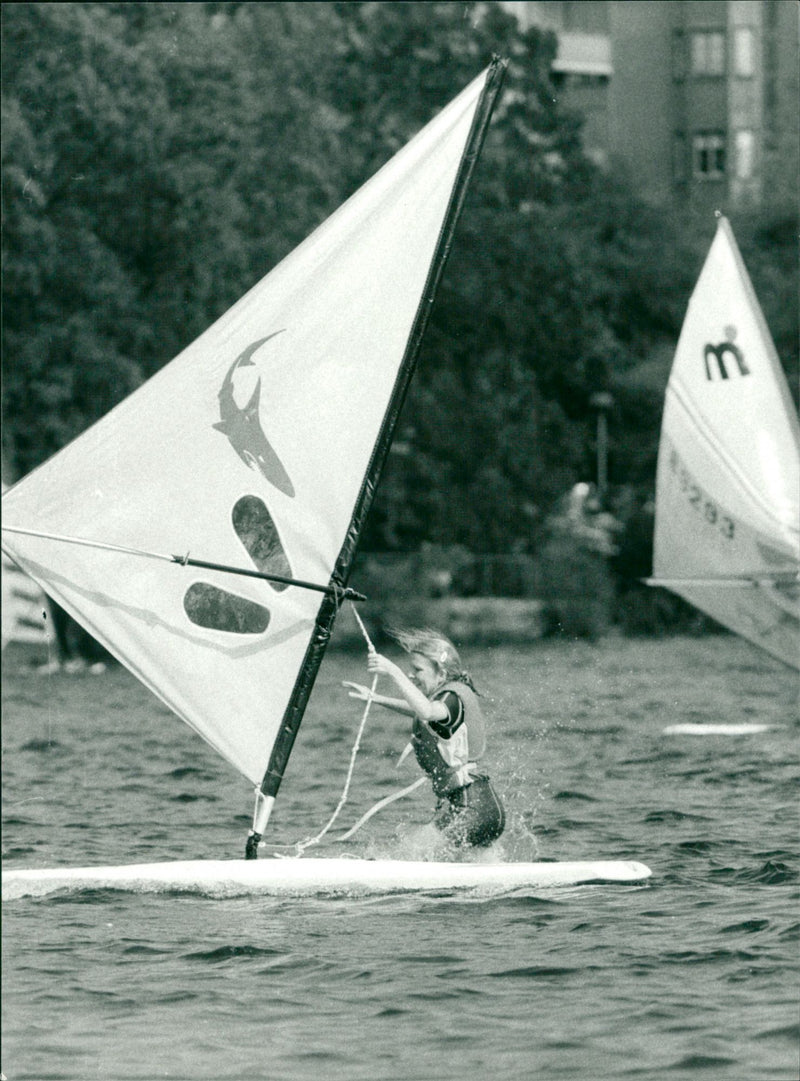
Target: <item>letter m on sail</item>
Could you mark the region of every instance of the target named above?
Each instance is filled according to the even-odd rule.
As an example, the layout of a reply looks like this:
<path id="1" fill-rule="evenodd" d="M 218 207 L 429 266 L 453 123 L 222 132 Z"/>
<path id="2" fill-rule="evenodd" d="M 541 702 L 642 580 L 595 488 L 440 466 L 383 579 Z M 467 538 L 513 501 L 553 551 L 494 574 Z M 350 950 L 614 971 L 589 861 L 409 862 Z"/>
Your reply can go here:
<path id="1" fill-rule="evenodd" d="M 704 348 L 704 358 L 706 377 L 710 382 L 714 377 L 712 373 L 713 366 L 712 357 L 716 362 L 716 367 L 720 378 L 726 381 L 729 377 L 729 372 L 726 366 L 726 356 L 735 360 L 740 375 L 745 376 L 751 374 L 742 352 L 734 343 L 728 341 L 717 345 L 706 344 Z"/>

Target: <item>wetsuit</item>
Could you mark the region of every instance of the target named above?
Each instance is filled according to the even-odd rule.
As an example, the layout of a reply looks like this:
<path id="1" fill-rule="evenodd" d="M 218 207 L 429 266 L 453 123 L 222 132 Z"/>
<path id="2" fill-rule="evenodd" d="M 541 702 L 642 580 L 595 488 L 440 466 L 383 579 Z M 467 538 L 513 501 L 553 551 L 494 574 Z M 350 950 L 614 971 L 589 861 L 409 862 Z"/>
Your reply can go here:
<path id="1" fill-rule="evenodd" d="M 435 694 L 432 700 L 443 702 L 448 711 L 448 718 L 427 723 L 415 716 L 412 732 L 412 744 L 419 765 L 430 778 L 434 793 L 438 798 L 434 823 L 455 845 L 487 846 L 500 836 L 505 826 L 505 816 L 503 807 L 487 776 L 477 772 L 477 760 L 485 750 L 485 726 L 477 696 L 467 684 L 459 681 L 445 683 Z"/>

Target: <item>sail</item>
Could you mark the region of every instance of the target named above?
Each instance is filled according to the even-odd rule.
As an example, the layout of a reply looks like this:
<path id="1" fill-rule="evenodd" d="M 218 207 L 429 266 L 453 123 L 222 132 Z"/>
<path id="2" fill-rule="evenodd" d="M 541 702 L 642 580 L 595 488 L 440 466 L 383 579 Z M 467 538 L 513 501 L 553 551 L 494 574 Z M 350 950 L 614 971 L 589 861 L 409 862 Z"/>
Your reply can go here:
<path id="1" fill-rule="evenodd" d="M 245 777 L 260 783 L 288 713 L 302 713 L 330 628 L 416 352 L 442 261 L 443 229 L 463 200 L 464 161 L 473 167 L 476 129 L 488 125 L 487 95 L 500 89 L 496 61 L 307 239 L 175 359 L 82 435 L 9 490 L 3 499 L 3 548 L 23 569 Z M 274 582 L 149 557 L 138 552 L 173 554 L 274 575 Z M 296 580 L 331 588 L 333 596 L 292 584 Z M 102 542 L 103 548 L 65 542 L 60 536 Z"/>
<path id="2" fill-rule="evenodd" d="M 789 664 L 800 668 L 800 430 L 794 405 L 769 332 L 728 221 L 723 216 L 688 307 L 667 388 L 658 461 L 652 584 L 663 584 L 726 627 Z"/>

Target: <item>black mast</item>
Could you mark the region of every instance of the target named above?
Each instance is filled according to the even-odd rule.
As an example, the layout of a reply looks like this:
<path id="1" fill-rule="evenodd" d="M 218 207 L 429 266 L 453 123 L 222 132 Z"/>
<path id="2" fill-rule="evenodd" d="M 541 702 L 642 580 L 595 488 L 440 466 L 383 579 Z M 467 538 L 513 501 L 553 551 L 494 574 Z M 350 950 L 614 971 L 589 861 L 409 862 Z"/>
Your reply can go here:
<path id="1" fill-rule="evenodd" d="M 373 500 L 416 364 L 440 280 L 452 245 L 455 229 L 464 205 L 469 184 L 480 153 L 508 63 L 507 59 L 495 57 L 488 68 L 485 84 L 478 102 L 421 298 L 388 406 L 353 512 L 347 534 L 330 579 L 330 592 L 326 594 L 319 611 L 314 630 L 282 721 L 260 789 L 262 796 L 275 799 L 325 651 L 329 642 L 342 596 L 346 590 L 360 535 Z M 261 834 L 254 824 L 247 841 L 246 858 L 256 858 Z"/>

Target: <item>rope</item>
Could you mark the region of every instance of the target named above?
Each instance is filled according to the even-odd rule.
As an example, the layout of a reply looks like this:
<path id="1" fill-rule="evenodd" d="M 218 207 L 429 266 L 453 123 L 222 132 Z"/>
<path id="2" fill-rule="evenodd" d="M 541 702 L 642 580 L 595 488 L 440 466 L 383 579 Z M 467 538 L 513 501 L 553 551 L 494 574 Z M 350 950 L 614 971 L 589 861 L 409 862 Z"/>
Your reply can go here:
<path id="1" fill-rule="evenodd" d="M 351 604 L 352 610 L 361 631 L 366 641 L 367 647 L 370 652 L 375 652 L 374 646 L 354 604 Z"/>
<path id="2" fill-rule="evenodd" d="M 424 775 L 410 785 L 384 798 L 378 802 L 371 808 L 345 833 L 336 840 L 339 842 L 343 842 L 347 840 L 376 813 L 384 807 L 402 797 L 409 794 L 423 784 L 427 779 Z"/>
<path id="3" fill-rule="evenodd" d="M 354 770 L 356 758 L 377 684 L 377 674 L 373 680 L 369 698 L 366 703 L 351 754 L 349 767 L 343 791 L 335 810 L 321 831 L 316 835 L 297 842 L 292 847 L 294 851 L 294 856 L 281 856 L 274 854 L 280 858 L 298 858 L 308 848 L 318 843 L 330 830 L 346 802 Z M 346 832 L 335 841 L 345 842 L 376 813 L 384 807 L 415 790 L 427 780 L 423 776 L 410 785 L 382 799 L 375 804 Z M 369 651 L 374 653 L 374 646 L 354 604 L 351 602 L 353 613 L 366 642 Z"/>
<path id="4" fill-rule="evenodd" d="M 318 843 L 325 836 L 332 826 L 346 802 L 354 770 L 356 758 L 378 681 L 377 673 L 373 680 L 369 698 L 366 703 L 353 747 L 351 753 L 349 766 L 344 788 L 338 803 L 332 815 L 321 831 L 315 836 L 296 842 L 293 847 L 298 858 L 308 848 Z M 368 650 L 374 651 L 374 646 L 353 603 L 351 603 L 355 617 L 367 644 Z"/>

